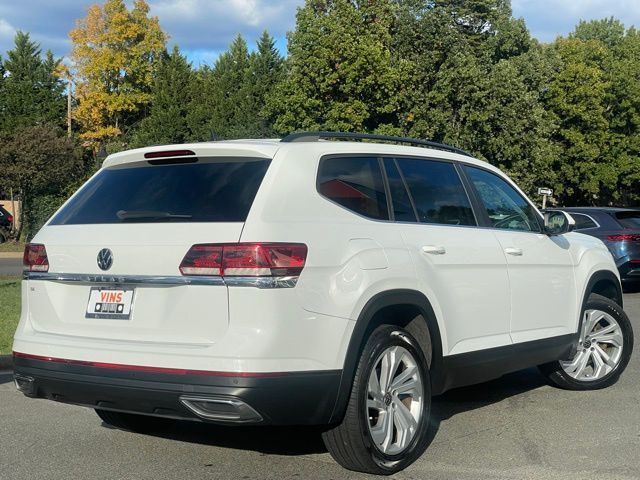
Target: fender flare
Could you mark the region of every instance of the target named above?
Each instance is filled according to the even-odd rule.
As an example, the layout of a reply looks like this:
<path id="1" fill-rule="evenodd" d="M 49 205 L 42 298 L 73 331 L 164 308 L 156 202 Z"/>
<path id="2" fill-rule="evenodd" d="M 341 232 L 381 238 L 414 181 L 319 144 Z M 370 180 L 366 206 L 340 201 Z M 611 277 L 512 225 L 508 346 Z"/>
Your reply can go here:
<path id="1" fill-rule="evenodd" d="M 599 270 L 592 274 L 585 288 L 581 312 L 584 310 L 589 296 L 593 291 L 594 286 L 601 281 L 607 281 L 613 284 L 616 291 L 616 302 L 623 309 L 623 293 L 621 284 L 617 276 L 611 270 Z"/>
<path id="2" fill-rule="evenodd" d="M 444 383 L 442 372 L 442 344 L 440 332 L 435 314 L 432 305 L 424 294 L 418 291 L 406 289 L 397 289 L 377 293 L 365 305 L 359 315 L 351 335 L 344 363 L 335 405 L 330 421 L 332 423 L 338 422 L 344 416 L 351 392 L 355 373 L 362 350 L 370 332 L 379 324 L 373 320 L 376 314 L 382 309 L 386 307 L 404 305 L 416 307 L 424 318 L 428 328 L 432 344 L 431 377 L 432 391 L 437 392 L 438 386 Z"/>

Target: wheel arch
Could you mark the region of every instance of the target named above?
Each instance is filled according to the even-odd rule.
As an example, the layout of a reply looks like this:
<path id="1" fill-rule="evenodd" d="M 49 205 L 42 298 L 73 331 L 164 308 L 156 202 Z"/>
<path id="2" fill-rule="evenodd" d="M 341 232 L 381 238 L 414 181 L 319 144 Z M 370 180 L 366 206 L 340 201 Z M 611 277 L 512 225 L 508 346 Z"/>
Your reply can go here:
<path id="1" fill-rule="evenodd" d="M 623 306 L 623 294 L 620 282 L 616 274 L 608 270 L 599 270 L 592 274 L 587 283 L 584 293 L 581 311 L 583 310 L 590 295 L 594 293 L 601 295 L 615 302 L 622 308 Z"/>
<path id="2" fill-rule="evenodd" d="M 442 343 L 440 331 L 435 313 L 430 301 L 422 292 L 408 289 L 396 289 L 382 292 L 375 295 L 365 304 L 358 317 L 350 339 L 345 357 L 340 384 L 334 409 L 330 419 L 331 423 L 339 421 L 345 413 L 360 355 L 371 332 L 378 326 L 384 324 L 399 324 L 407 326 L 416 315 L 422 315 L 431 345 L 431 352 L 425 352 L 425 356 L 430 362 L 432 392 L 438 393 L 444 382 L 442 363 Z M 389 321 L 391 313 L 398 313 L 402 315 L 402 321 Z"/>

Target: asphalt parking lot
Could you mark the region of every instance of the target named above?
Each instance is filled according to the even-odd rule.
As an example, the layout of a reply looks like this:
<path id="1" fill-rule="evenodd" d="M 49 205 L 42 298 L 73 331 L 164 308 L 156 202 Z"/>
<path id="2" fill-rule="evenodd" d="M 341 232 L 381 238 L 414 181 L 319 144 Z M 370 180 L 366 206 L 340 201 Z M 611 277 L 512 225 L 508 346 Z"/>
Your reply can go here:
<path id="1" fill-rule="evenodd" d="M 413 466 L 393 478 L 404 479 L 456 480 L 521 479 L 640 479 L 640 352 L 638 348 L 622 380 L 612 388 L 595 392 L 567 392 L 547 386 L 535 369 L 520 372 L 486 384 L 452 391 L 434 400 L 431 446 Z M 10 372 L 2 372 L 0 378 L 0 479 L 277 479 L 355 479 L 372 477 L 342 470 L 327 454 L 317 432 L 302 429 L 248 428 L 231 429 L 193 424 L 177 424 L 171 432 L 160 435 L 140 435 L 112 429 L 101 423 L 92 410 L 23 397 L 14 388 Z M 640 293 L 625 295 L 625 307 L 634 324 L 636 335 L 640 338 Z"/>

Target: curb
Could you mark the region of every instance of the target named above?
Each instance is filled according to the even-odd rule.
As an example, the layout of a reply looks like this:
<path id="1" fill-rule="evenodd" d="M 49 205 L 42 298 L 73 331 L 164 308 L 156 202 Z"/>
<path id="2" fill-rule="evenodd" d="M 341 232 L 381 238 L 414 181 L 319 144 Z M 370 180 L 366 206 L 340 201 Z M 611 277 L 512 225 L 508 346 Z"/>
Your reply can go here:
<path id="1" fill-rule="evenodd" d="M 0 252 L 0 259 L 20 259 L 23 257 L 23 253 L 19 252 Z"/>
<path id="2" fill-rule="evenodd" d="M 0 355 L 0 370 L 3 370 L 12 369 L 13 367 L 12 355 Z"/>

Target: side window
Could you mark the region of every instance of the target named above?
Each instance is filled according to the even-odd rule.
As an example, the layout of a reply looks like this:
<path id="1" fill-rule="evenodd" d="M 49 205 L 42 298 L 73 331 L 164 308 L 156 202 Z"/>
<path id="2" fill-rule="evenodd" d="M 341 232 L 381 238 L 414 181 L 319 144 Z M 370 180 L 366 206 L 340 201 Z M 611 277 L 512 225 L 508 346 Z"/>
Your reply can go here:
<path id="1" fill-rule="evenodd" d="M 407 184 L 417 212 L 419 221 L 425 223 L 452 225 L 476 225 L 474 214 L 465 190 L 454 165 L 447 162 L 405 158 L 397 160 L 398 164 Z"/>
<path id="2" fill-rule="evenodd" d="M 381 169 L 377 158 L 367 157 L 334 157 L 321 160 L 317 183 L 319 193 L 350 210 L 367 217 L 377 219 L 388 220 L 389 216 Z"/>
<path id="3" fill-rule="evenodd" d="M 530 203 L 510 185 L 500 177 L 483 169 L 465 166 L 465 170 L 469 176 L 477 191 L 494 228 L 536 232 L 541 232 L 538 216 Z"/>
<path id="4" fill-rule="evenodd" d="M 593 228 L 597 228 L 598 226 L 589 216 L 581 214 L 573 213 L 569 213 L 574 220 L 576 224 L 575 226 L 575 230 L 579 230 Z"/>
<path id="5" fill-rule="evenodd" d="M 401 222 L 417 222 L 416 215 L 404 181 L 397 167 L 394 159 L 386 158 L 384 161 L 385 169 L 387 176 L 394 215 L 394 220 Z"/>

